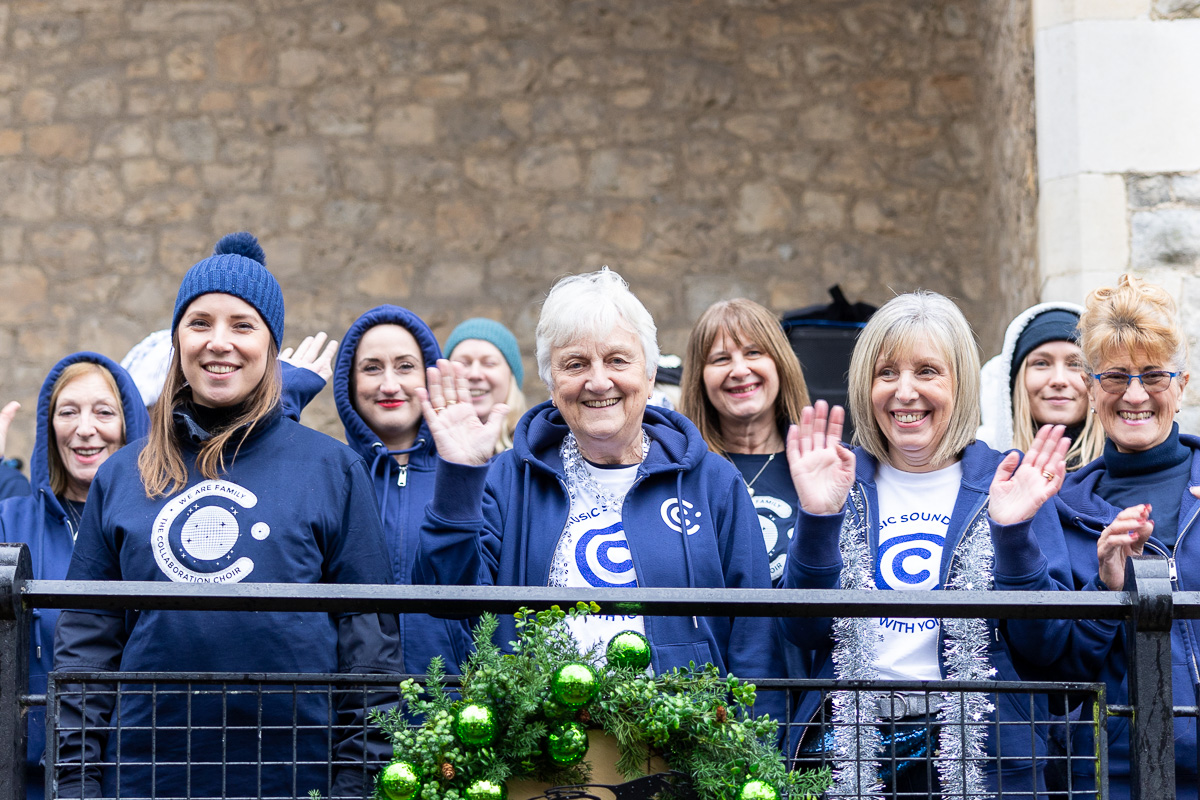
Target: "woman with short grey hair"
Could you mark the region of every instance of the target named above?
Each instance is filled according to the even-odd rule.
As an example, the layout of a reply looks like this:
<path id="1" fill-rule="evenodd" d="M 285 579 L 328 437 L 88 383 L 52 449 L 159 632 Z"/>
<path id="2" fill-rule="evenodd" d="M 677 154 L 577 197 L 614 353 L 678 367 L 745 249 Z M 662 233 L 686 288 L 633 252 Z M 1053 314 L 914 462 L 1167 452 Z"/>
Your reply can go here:
<path id="1" fill-rule="evenodd" d="M 1050 576 L 1038 543 L 1060 553 L 1063 541 L 1052 511 L 1038 511 L 1062 483 L 1067 445 L 1062 426 L 1043 429 L 1022 461 L 1016 451 L 1005 456 L 973 440 L 979 414 L 979 363 L 973 334 L 958 308 L 944 296 L 924 291 L 897 296 L 873 315 L 856 343 L 849 374 L 849 396 L 858 447 L 851 451 L 839 442 L 845 413 L 822 402 L 805 409 L 787 439 L 789 465 L 801 507 L 785 568 L 784 587 L 924 591 L 944 589 L 1060 589 L 1066 574 Z M 1002 785 L 1006 796 L 1030 796 L 1043 786 L 1039 758 L 1045 747 L 1030 731 L 1029 697 L 888 692 L 833 693 L 824 712 L 818 692 L 808 692 L 799 702 L 798 722 L 825 720 L 825 727 L 805 726 L 794 745 L 797 757 L 832 759 L 840 795 L 885 791 L 973 797 Z M 1018 679 L 1010 649 L 1025 645 L 1021 655 L 1036 659 L 1039 642 L 1037 621 L 873 619 L 792 619 L 786 631 L 797 647 L 814 651 L 814 677 L 844 680 L 957 680 Z"/>
<path id="2" fill-rule="evenodd" d="M 771 581 L 756 514 L 735 467 L 709 451 L 698 430 L 681 414 L 648 406 L 658 354 L 653 318 L 619 275 L 606 269 L 561 280 L 545 300 L 537 332 L 537 364 L 553 398 L 528 411 L 517 426 L 513 448 L 488 463 L 506 407 L 498 405 L 485 423 L 472 410 L 464 374 L 445 359 L 428 372 L 428 392 L 422 395 L 423 414 L 438 447 L 437 488 L 426 513 L 414 571 L 414 583 L 575 587 L 719 587 L 770 588 Z M 583 648 L 604 647 L 619 631 L 636 630 L 649 638 L 655 672 L 707 662 L 746 679 L 781 676 L 782 662 L 772 620 L 759 618 L 595 616 L 571 624 Z M 760 695 L 759 709 L 779 714 L 783 703 L 767 693 Z M 510 619 L 496 633 L 500 644 L 516 639 Z"/>

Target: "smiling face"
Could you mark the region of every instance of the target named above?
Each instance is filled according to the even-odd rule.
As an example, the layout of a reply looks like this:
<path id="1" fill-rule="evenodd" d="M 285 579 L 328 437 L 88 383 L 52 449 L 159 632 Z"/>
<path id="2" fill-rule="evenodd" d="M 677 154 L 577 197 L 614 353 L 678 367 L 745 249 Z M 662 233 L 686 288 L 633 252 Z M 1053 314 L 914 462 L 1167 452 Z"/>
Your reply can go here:
<path id="1" fill-rule="evenodd" d="M 745 336 L 737 336 L 740 346 L 727 332 L 720 332 L 714 341 L 703 367 L 703 378 L 706 395 L 716 411 L 723 427 L 731 424 L 764 423 L 775 425 L 775 402 L 778 397 L 780 384 L 778 371 L 774 361 L 759 344 L 747 340 Z"/>
<path id="2" fill-rule="evenodd" d="M 1029 399 L 1031 415 L 1038 426 L 1047 424 L 1071 426 L 1083 422 L 1088 410 L 1088 396 L 1083 355 L 1079 347 L 1069 341 L 1051 341 L 1039 346 L 1027 356 L 1025 362 L 1024 387 Z"/>
<path id="3" fill-rule="evenodd" d="M 926 472 L 946 467 L 948 463 L 934 463 L 933 458 L 949 427 L 953 413 L 955 384 L 950 363 L 938 350 L 927 344 L 916 344 L 907 352 L 896 352 L 885 358 L 881 356 L 875 362 L 871 387 L 871 400 L 874 419 L 888 444 L 888 455 L 893 467 L 908 472 Z"/>
<path id="4" fill-rule="evenodd" d="M 182 371 L 191 388 L 194 403 L 211 408 L 224 408 L 237 405 L 248 399 L 265 377 L 272 334 L 254 306 L 237 297 L 221 293 L 210 293 L 199 296 L 189 305 L 182 316 L 177 330 Z"/>
<path id="5" fill-rule="evenodd" d="M 399 450 L 411 446 L 421 419 L 421 408 L 414 389 L 425 386 L 424 362 L 419 345 L 408 329 L 396 324 L 380 324 L 369 329 L 360 340 L 354 357 L 354 405 L 363 420 L 390 450 Z"/>
<path id="6" fill-rule="evenodd" d="M 124 444 L 123 422 L 119 398 L 114 393 L 109 382 L 98 371 L 92 370 L 72 379 L 59 390 L 52 414 L 52 424 L 57 453 L 66 475 L 65 498 L 80 502 L 86 501 L 88 490 L 97 470 L 104 461 Z"/>
<path id="7" fill-rule="evenodd" d="M 602 464 L 633 464 L 642 461 L 641 438 L 643 414 L 653 386 L 652 380 L 647 374 L 645 357 L 639 336 L 621 326 L 616 326 L 606 335 L 597 339 L 587 338 L 552 348 L 550 356 L 552 398 L 569 428 L 575 435 L 582 454 L 589 461 Z"/>
<path id="8" fill-rule="evenodd" d="M 1179 411 L 1183 393 L 1189 377 L 1185 372 L 1171 380 L 1167 390 L 1157 393 L 1148 393 L 1139 380 L 1132 380 L 1123 394 L 1111 394 L 1103 390 L 1095 378 L 1089 381 L 1089 395 L 1104 431 L 1120 452 L 1140 452 L 1150 449 L 1166 440 L 1171 431 L 1175 414 Z M 1132 352 L 1109 354 L 1098 360 L 1096 373 L 1119 372 L 1134 374 L 1157 370 L 1175 371 L 1179 368 L 1171 364 L 1152 361 L 1142 349 L 1138 348 Z"/>
<path id="9" fill-rule="evenodd" d="M 449 359 L 464 366 L 473 406 L 481 421 L 486 421 L 493 406 L 506 400 L 512 380 L 512 372 L 500 350 L 490 342 L 478 339 L 467 339 L 457 344 Z"/>

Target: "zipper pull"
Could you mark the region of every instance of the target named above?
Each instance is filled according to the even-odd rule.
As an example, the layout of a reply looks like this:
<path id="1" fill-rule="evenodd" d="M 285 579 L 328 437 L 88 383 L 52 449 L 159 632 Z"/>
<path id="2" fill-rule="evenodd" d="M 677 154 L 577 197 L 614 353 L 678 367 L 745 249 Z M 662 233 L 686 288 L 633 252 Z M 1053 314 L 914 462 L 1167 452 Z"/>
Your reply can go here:
<path id="1" fill-rule="evenodd" d="M 1170 557 L 1168 560 L 1169 577 L 1173 584 L 1177 582 L 1178 576 L 1176 566 L 1176 562 L 1174 557 Z"/>
<path id="2" fill-rule="evenodd" d="M 407 465 L 399 465 L 397 469 L 397 487 L 405 487 L 407 484 Z"/>

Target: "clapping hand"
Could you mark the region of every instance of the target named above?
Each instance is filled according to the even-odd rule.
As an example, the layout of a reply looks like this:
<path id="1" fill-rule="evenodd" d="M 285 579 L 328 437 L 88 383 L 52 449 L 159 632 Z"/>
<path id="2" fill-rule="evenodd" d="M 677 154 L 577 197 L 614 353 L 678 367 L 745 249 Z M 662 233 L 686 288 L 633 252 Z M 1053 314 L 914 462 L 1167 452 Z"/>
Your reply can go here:
<path id="1" fill-rule="evenodd" d="M 12 422 L 17 412 L 21 407 L 17 401 L 11 401 L 0 410 L 0 459 L 3 459 L 6 449 L 6 444 L 8 432 Z"/>
<path id="2" fill-rule="evenodd" d="M 1124 585 L 1126 561 L 1132 555 L 1141 555 L 1145 543 L 1153 533 L 1154 524 L 1150 518 L 1151 504 L 1141 504 L 1123 510 L 1102 532 L 1097 544 L 1097 550 L 1100 578 L 1109 589 L 1116 591 L 1123 590 Z"/>
<path id="3" fill-rule="evenodd" d="M 338 344 L 337 340 L 331 340 L 326 344 L 327 334 L 322 331 L 313 336 L 306 336 L 296 348 L 286 347 L 279 355 L 279 359 L 296 367 L 307 369 L 315 373 L 327 382 L 331 379 L 333 374 L 332 363 Z"/>
<path id="4" fill-rule="evenodd" d="M 1023 459 L 1016 450 L 1007 454 L 998 467 L 989 490 L 989 515 L 993 521 L 1001 525 L 1012 525 L 1032 518 L 1045 502 L 1055 495 L 1061 487 L 1065 476 L 1065 456 L 1071 441 L 1065 434 L 1065 427 L 1061 425 L 1052 426 L 1046 425 L 1039 430 Z"/>
<path id="5" fill-rule="evenodd" d="M 802 508 L 810 514 L 819 515 L 835 514 L 842 510 L 855 477 L 855 455 L 840 442 L 846 413 L 841 406 L 829 407 L 826 401 L 818 400 L 815 405 L 803 408 L 799 425 L 793 424 L 788 431 L 786 449 L 790 474 Z"/>
<path id="6" fill-rule="evenodd" d="M 447 462 L 476 466 L 486 464 L 493 454 L 509 409 L 506 404 L 500 403 L 494 405 L 486 422 L 481 422 L 470 400 L 470 391 L 463 366 L 440 358 L 436 367 L 427 368 L 427 388 L 416 388 L 424 417 L 434 439 L 439 455 Z"/>

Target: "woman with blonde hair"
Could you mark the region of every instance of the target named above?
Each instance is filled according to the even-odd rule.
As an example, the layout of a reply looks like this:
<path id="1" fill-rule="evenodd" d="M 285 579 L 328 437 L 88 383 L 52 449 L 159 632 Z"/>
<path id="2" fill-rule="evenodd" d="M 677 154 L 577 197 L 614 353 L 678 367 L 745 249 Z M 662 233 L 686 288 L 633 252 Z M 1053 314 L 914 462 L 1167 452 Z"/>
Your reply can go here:
<path id="1" fill-rule="evenodd" d="M 1039 510 L 1062 482 L 1067 445 L 1061 426 L 1043 428 L 1022 460 L 1016 452 L 1003 456 L 974 438 L 979 406 L 979 365 L 973 333 L 959 309 L 948 298 L 928 291 L 896 296 L 873 315 L 856 342 L 849 373 L 849 395 L 857 446 L 852 452 L 840 444 L 844 412 L 818 401 L 788 434 L 787 455 L 800 507 L 786 566 L 784 587 L 923 591 L 969 589 L 1058 589 L 1067 576 L 1051 576 L 1038 544 L 1061 557 L 1061 539 L 1052 509 Z M 900 692 L 835 693 L 828 701 L 811 690 L 801 697 L 797 719 L 802 734 L 792 749 L 797 758 L 833 760 L 837 795 L 913 793 L 923 796 L 983 796 L 1000 788 L 1014 796 L 1031 796 L 1044 789 L 1041 760 L 1046 744 L 1031 728 L 1029 699 L 1006 695 Z M 814 652 L 814 677 L 878 681 L 1021 679 L 1014 666 L 1014 652 L 1040 663 L 1041 623 L 1037 621 L 859 618 L 833 620 L 793 618 L 784 625 L 795 646 Z"/>
<path id="2" fill-rule="evenodd" d="M 1125 563 L 1130 554 L 1150 554 L 1168 561 L 1174 590 L 1200 591 L 1200 537 L 1194 530 L 1200 507 L 1192 488 L 1200 484 L 1200 438 L 1181 434 L 1176 419 L 1189 378 L 1186 338 L 1178 320 L 1175 302 L 1163 288 L 1124 274 L 1115 285 L 1092 291 L 1079 322 L 1080 344 L 1089 368 L 1089 403 L 1107 438 L 1101 457 L 1071 474 L 1060 493 L 1057 504 L 1066 541 L 1073 589 L 1119 591 L 1124 588 Z M 1126 703 L 1129 663 L 1120 621 L 1086 620 L 1075 623 L 1077 636 L 1056 636 L 1064 650 L 1045 663 L 1056 663 L 1064 680 L 1104 680 L 1110 702 Z M 1174 706 L 1194 706 L 1198 703 L 1195 668 L 1200 630 L 1194 620 L 1177 620 L 1171 630 Z M 1118 800 L 1130 797 L 1130 742 L 1128 719 L 1109 717 L 1108 752 L 1110 797 Z M 1195 718 L 1176 718 L 1175 734 L 1177 798 L 1197 798 L 1197 739 Z M 1076 726 L 1075 752 L 1092 753 L 1091 726 Z M 1094 786 L 1093 774 L 1086 770 L 1073 776 L 1073 788 L 1083 792 Z"/>
<path id="3" fill-rule="evenodd" d="M 343 445 L 284 416 L 278 353 L 284 325 L 283 295 L 254 236 L 244 233 L 223 237 L 211 255 L 187 271 L 177 296 L 171 328 L 174 350 L 161 398 L 154 406 L 149 437 L 112 455 L 99 469 L 89 491 L 67 580 L 125 580 L 188 583 L 391 583 L 385 544 L 372 488 L 362 458 Z M 250 693 L 191 697 L 183 704 L 175 693 L 121 692 L 120 699 L 100 691 L 64 696 L 59 725 L 59 796 L 158 796 L 225 797 L 235 793 L 293 797 L 297 786 L 336 796 L 362 796 L 367 775 L 364 697 L 348 693 L 336 702 L 336 726 L 324 694 Z M 394 614 L 147 610 L 134 613 L 64 610 L 55 635 L 55 667 L 61 672 L 127 671 L 186 671 L 287 673 L 394 672 L 400 663 Z M 104 736 L 113 713 L 119 713 L 121 736 Z M 386 759 L 391 748 L 380 741 L 370 757 Z M 296 730 L 335 730 L 330 740 L 324 735 L 296 735 Z"/>
<path id="4" fill-rule="evenodd" d="M 740 298 L 715 302 L 700 317 L 689 336 L 681 380 L 682 413 L 695 423 L 710 450 L 730 460 L 742 475 L 758 513 L 774 584 L 781 581 L 796 508 L 796 498 L 783 453 L 787 427 L 799 421 L 802 409 L 810 403 L 802 369 L 777 319 L 767 308 L 751 300 Z"/>
<path id="5" fill-rule="evenodd" d="M 1077 324 L 1083 308 L 1073 303 L 1050 302 L 1036 305 L 1019 314 L 1008 327 L 1001 352 L 984 365 L 981 372 L 981 405 L 982 423 L 975 436 L 997 450 L 1028 449 L 1042 425 L 1064 425 L 1072 443 L 1067 455 L 1067 470 L 1077 469 L 1100 455 L 1104 444 L 1103 429 L 1088 412 L 1087 377 L 1083 354 L 1077 343 Z"/>

